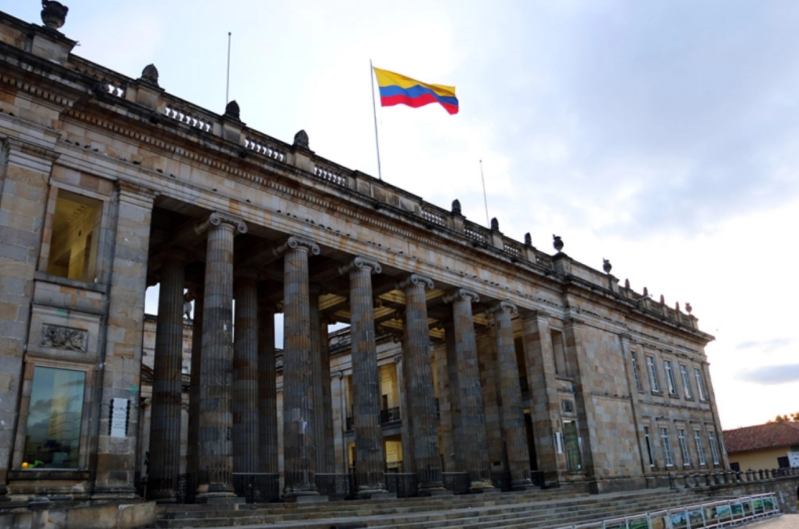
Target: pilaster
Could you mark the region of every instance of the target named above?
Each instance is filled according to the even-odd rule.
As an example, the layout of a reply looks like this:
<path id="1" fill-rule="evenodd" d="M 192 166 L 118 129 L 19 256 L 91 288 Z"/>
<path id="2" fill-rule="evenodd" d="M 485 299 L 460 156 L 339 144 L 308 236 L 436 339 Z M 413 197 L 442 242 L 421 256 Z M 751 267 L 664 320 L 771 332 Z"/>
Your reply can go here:
<path id="1" fill-rule="evenodd" d="M 557 433 L 561 433 L 560 399 L 558 397 L 553 346 L 549 325 L 549 315 L 540 311 L 529 311 L 522 316 L 523 343 L 526 361 L 531 400 L 531 411 L 539 469 L 543 472 L 546 483 L 557 483 L 563 480 L 566 470 L 566 457 L 562 450 L 558 452 Z"/>

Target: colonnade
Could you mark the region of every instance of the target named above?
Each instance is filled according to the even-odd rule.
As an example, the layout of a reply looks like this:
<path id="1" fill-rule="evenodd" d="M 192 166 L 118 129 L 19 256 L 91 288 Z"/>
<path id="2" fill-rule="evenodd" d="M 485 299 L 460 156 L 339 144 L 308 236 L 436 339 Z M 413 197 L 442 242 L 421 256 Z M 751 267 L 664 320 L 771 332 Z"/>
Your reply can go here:
<path id="1" fill-rule="evenodd" d="M 215 212 L 195 230 L 208 238 L 203 280 L 193 287 L 195 303 L 188 434 L 188 473 L 196 477 L 196 501 L 213 501 L 234 497 L 232 473 L 278 473 L 278 443 L 274 325 L 274 292 L 266 292 L 258 281 L 257 269 L 234 270 L 233 238 L 248 231 L 242 219 Z M 319 310 L 320 287 L 309 282 L 309 257 L 321 253 L 316 242 L 296 235 L 272 249 L 273 257 L 282 259 L 284 331 L 283 364 L 283 438 L 284 500 L 318 495 L 315 474 L 334 472 L 333 430 L 327 324 Z M 183 289 L 186 285 L 186 253 L 177 250 L 162 259 L 150 444 L 149 495 L 160 501 L 176 500 L 179 474 Z M 386 494 L 374 310 L 372 275 L 382 273 L 381 264 L 370 258 L 358 256 L 336 270 L 349 280 L 356 483 L 358 497 L 371 498 Z M 444 492 L 428 322 L 426 291 L 434 287 L 432 279 L 411 272 L 394 285 L 405 295 L 402 377 L 406 401 L 409 465 L 417 474 L 420 494 Z M 480 297 L 474 292 L 457 288 L 442 299 L 451 306 L 452 318 L 445 323 L 457 470 L 469 473 L 473 491 L 492 490 L 488 444 L 472 306 Z M 498 354 L 503 436 L 514 489 L 531 486 L 528 450 L 511 319 L 517 308 L 509 302 L 498 302 L 488 310 L 493 315 Z"/>

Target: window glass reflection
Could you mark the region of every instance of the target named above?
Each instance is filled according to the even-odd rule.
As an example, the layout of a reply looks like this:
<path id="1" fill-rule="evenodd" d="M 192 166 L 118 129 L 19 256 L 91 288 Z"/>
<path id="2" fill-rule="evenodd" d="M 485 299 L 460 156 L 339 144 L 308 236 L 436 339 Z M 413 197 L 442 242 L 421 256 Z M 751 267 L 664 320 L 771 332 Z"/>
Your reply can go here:
<path id="1" fill-rule="evenodd" d="M 27 425 L 23 469 L 48 468 L 78 468 L 78 458 L 85 377 L 85 372 L 41 367 L 36 366 L 34 372 Z"/>

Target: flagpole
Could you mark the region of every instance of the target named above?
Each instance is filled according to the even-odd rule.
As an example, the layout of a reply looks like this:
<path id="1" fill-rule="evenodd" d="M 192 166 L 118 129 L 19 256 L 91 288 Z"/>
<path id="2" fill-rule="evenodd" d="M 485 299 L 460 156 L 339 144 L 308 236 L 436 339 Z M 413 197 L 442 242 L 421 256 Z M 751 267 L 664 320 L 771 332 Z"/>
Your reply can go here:
<path id="1" fill-rule="evenodd" d="M 229 102 L 229 86 L 230 64 L 231 37 L 232 33 L 230 31 L 228 34 L 228 43 L 227 64 L 226 87 L 226 106 Z"/>
<path id="2" fill-rule="evenodd" d="M 382 174 L 380 158 L 379 147 L 379 142 L 377 122 L 376 115 L 376 104 L 374 88 L 374 82 L 372 78 L 374 72 L 371 59 L 370 60 L 370 82 L 372 91 L 373 109 L 375 136 L 377 156 L 379 178 L 382 182 Z"/>
<path id="3" fill-rule="evenodd" d="M 481 177 L 484 195 L 484 200 L 485 208 L 487 223 L 486 227 L 490 227 L 490 223 L 488 210 L 487 203 L 487 197 L 486 193 L 485 182 L 483 174 L 483 167 L 482 160 L 480 160 Z"/>

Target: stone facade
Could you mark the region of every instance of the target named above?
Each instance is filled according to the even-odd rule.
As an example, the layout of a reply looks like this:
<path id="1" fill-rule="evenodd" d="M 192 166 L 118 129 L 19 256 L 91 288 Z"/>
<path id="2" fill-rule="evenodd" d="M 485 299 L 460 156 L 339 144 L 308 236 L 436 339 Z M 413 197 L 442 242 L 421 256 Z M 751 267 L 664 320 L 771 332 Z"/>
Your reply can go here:
<path id="1" fill-rule="evenodd" d="M 442 493 L 452 475 L 465 476 L 473 493 L 538 485 L 576 487 L 599 492 L 661 485 L 669 472 L 728 468 L 704 347 L 713 337 L 699 330 L 696 318 L 621 285 L 614 276 L 570 259 L 556 237 L 554 255 L 502 235 L 497 221 L 488 229 L 465 219 L 456 200 L 450 212 L 382 181 L 317 156 L 304 132 L 290 145 L 247 127 L 235 101 L 221 115 L 179 99 L 158 86 L 156 68 L 149 64 L 139 79 L 128 78 L 72 54 L 75 42 L 56 30 L 0 14 L 0 496 L 7 498 L 57 497 L 79 500 L 127 500 L 144 493 L 135 481 L 149 449 L 148 497 L 176 502 L 181 482 L 192 501 L 234 502 L 236 476 L 281 475 L 284 500 L 323 500 L 319 482 L 353 468 L 357 493 L 364 498 L 385 495 L 388 470 L 414 474 L 420 493 Z M 150 332 L 144 313 L 145 287 L 160 283 L 158 328 Z M 284 312 L 284 344 L 277 360 L 272 340 L 275 311 Z M 195 299 L 193 327 L 181 329 L 184 292 Z M 328 324 L 350 323 L 349 332 L 327 336 Z"/>

